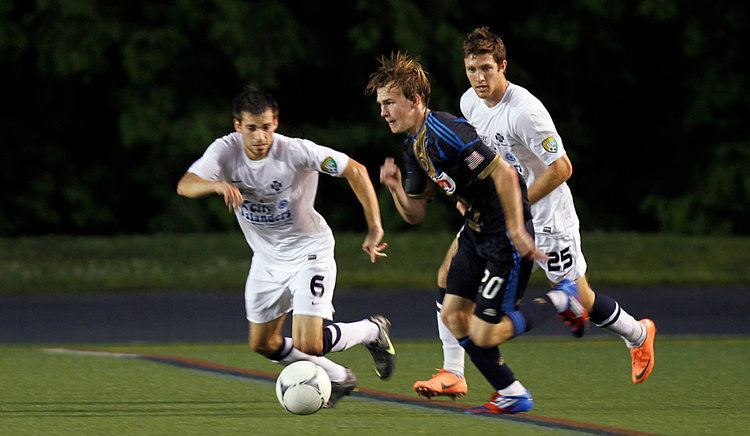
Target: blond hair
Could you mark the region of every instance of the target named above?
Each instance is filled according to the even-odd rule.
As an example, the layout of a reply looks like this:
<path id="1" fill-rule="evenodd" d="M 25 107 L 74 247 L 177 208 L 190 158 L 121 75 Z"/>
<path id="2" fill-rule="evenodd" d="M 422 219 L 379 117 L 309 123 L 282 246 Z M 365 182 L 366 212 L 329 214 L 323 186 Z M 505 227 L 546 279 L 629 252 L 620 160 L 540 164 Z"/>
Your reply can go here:
<path id="1" fill-rule="evenodd" d="M 425 106 L 428 105 L 431 90 L 429 80 L 426 72 L 418 61 L 399 51 L 391 54 L 390 59 L 382 55 L 378 60 L 380 65 L 376 71 L 370 75 L 366 88 L 366 95 L 376 94 L 379 88 L 397 86 L 408 100 L 413 100 L 416 95 L 420 96 Z"/>

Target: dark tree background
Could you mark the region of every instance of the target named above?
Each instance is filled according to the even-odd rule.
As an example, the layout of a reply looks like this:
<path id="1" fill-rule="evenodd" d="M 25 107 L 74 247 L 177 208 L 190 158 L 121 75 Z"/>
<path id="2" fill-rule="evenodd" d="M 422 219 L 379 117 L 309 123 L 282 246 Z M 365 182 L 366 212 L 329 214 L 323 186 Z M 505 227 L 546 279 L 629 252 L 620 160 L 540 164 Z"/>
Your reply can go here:
<path id="1" fill-rule="evenodd" d="M 469 85 L 463 73 L 461 42 L 475 26 L 486 25 L 504 38 L 508 49 L 510 80 L 527 88 L 545 103 L 558 127 L 575 168 L 571 183 L 584 229 L 656 231 L 692 234 L 750 234 L 750 139 L 747 77 L 748 8 L 744 2 L 694 0 L 477 2 L 396 0 L 331 3 L 227 0 L 180 0 L 143 3 L 84 0 L 0 1 L 0 82 L 4 113 L 0 120 L 1 199 L 0 235 L 145 233 L 226 229 L 235 225 L 220 201 L 191 201 L 175 195 L 175 182 L 213 139 L 231 131 L 230 102 L 244 83 L 253 82 L 273 93 L 281 105 L 281 133 L 306 137 L 341 150 L 367 165 L 375 182 L 383 157 L 399 155 L 400 142 L 379 118 L 377 104 L 362 91 L 379 55 L 402 49 L 420 57 L 433 82 L 433 108 L 459 113 L 458 98 Z M 344 183 L 323 176 L 317 205 L 335 229 L 362 229 L 359 207 Z M 447 203 L 435 202 L 431 228 L 456 229 L 457 217 Z M 381 196 L 386 230 L 403 229 L 387 194 Z"/>

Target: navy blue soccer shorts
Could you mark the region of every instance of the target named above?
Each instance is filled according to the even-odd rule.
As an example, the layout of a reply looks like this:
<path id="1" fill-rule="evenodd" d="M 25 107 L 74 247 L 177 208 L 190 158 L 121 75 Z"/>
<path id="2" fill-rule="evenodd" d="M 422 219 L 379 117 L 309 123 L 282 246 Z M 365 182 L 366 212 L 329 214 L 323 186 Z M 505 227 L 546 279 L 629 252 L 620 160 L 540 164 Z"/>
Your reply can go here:
<path id="1" fill-rule="evenodd" d="M 499 323 L 505 313 L 516 310 L 526 288 L 533 266 L 533 261 L 523 257 L 518 253 L 505 233 L 489 233 L 477 232 L 465 225 L 458 237 L 458 247 L 449 269 L 447 279 L 447 294 L 453 294 L 474 301 L 476 305 L 474 314 L 483 320 L 495 324 Z M 526 228 L 533 237 L 533 227 L 531 221 L 526 221 Z"/>

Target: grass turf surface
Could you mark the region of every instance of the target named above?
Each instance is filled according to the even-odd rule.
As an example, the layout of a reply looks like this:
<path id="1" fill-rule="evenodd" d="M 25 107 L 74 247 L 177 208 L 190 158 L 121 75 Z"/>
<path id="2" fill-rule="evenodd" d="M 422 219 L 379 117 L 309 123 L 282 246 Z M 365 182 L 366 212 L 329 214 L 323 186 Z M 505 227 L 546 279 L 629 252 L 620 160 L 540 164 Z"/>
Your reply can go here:
<path id="1" fill-rule="evenodd" d="M 248 381 L 144 361 L 46 353 L 43 345 L 26 346 L 0 346 L 0 386 L 4 386 L 0 404 L 0 432 L 7 434 L 101 434 L 106 433 L 129 434 L 297 434 L 386 434 L 390 432 L 437 434 L 538 434 L 556 431 L 506 420 L 482 418 L 358 398 L 345 398 L 335 410 L 326 410 L 312 416 L 299 417 L 283 412 L 277 403 L 271 383 Z M 654 373 L 644 385 L 632 385 L 629 380 L 629 356 L 621 341 L 612 338 L 573 340 L 559 338 L 521 338 L 503 346 L 505 356 L 519 378 L 534 393 L 536 415 L 661 434 L 736 434 L 750 431 L 750 390 L 746 376 L 750 362 L 750 337 L 657 337 L 657 358 Z M 376 379 L 369 354 L 362 346 L 330 356 L 335 360 L 354 369 L 362 387 L 410 396 L 413 380 L 426 377 L 442 361 L 438 341 L 397 342 L 398 366 L 393 379 L 385 382 Z M 81 347 L 106 351 L 180 356 L 276 374 L 281 368 L 250 352 L 244 344 L 118 344 Z M 467 371 L 471 393 L 460 401 L 471 405 L 484 402 L 491 389 L 468 362 Z M 72 343 L 65 348 L 80 348 Z"/>

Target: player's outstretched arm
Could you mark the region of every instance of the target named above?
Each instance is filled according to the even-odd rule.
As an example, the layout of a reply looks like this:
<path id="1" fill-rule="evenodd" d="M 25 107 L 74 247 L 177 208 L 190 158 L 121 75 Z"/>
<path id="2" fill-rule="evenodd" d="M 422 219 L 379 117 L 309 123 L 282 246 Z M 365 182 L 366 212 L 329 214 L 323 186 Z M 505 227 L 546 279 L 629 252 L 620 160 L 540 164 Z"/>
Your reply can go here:
<path id="1" fill-rule="evenodd" d="M 408 196 L 403 187 L 402 182 L 401 171 L 393 158 L 386 158 L 380 169 L 380 182 L 388 188 L 392 196 L 397 209 L 399 213 L 406 222 L 413 225 L 421 223 L 426 215 L 427 201 L 423 199 L 416 199 Z"/>
<path id="2" fill-rule="evenodd" d="M 508 233 L 513 243 L 522 256 L 542 260 L 546 259 L 546 255 L 537 248 L 531 235 L 526 231 L 524 219 L 521 192 L 518 183 L 518 176 L 517 171 L 503 160 L 499 159 L 499 164 L 495 167 L 490 176 L 493 181 L 504 212 Z"/>
<path id="3" fill-rule="evenodd" d="M 225 203 L 230 211 L 239 206 L 243 203 L 243 198 L 238 188 L 226 182 L 220 181 L 211 181 L 203 178 L 194 173 L 186 172 L 177 184 L 177 194 L 190 198 L 197 198 L 212 194 L 217 194 L 223 197 Z"/>
<path id="4" fill-rule="evenodd" d="M 378 201 L 371 181 L 366 168 L 362 164 L 351 158 L 342 175 L 348 182 L 363 208 L 368 227 L 368 233 L 362 245 L 362 249 L 369 254 L 372 264 L 380 257 L 387 257 L 387 254 L 382 252 L 388 245 L 382 241 L 384 234 L 382 226 Z"/>

